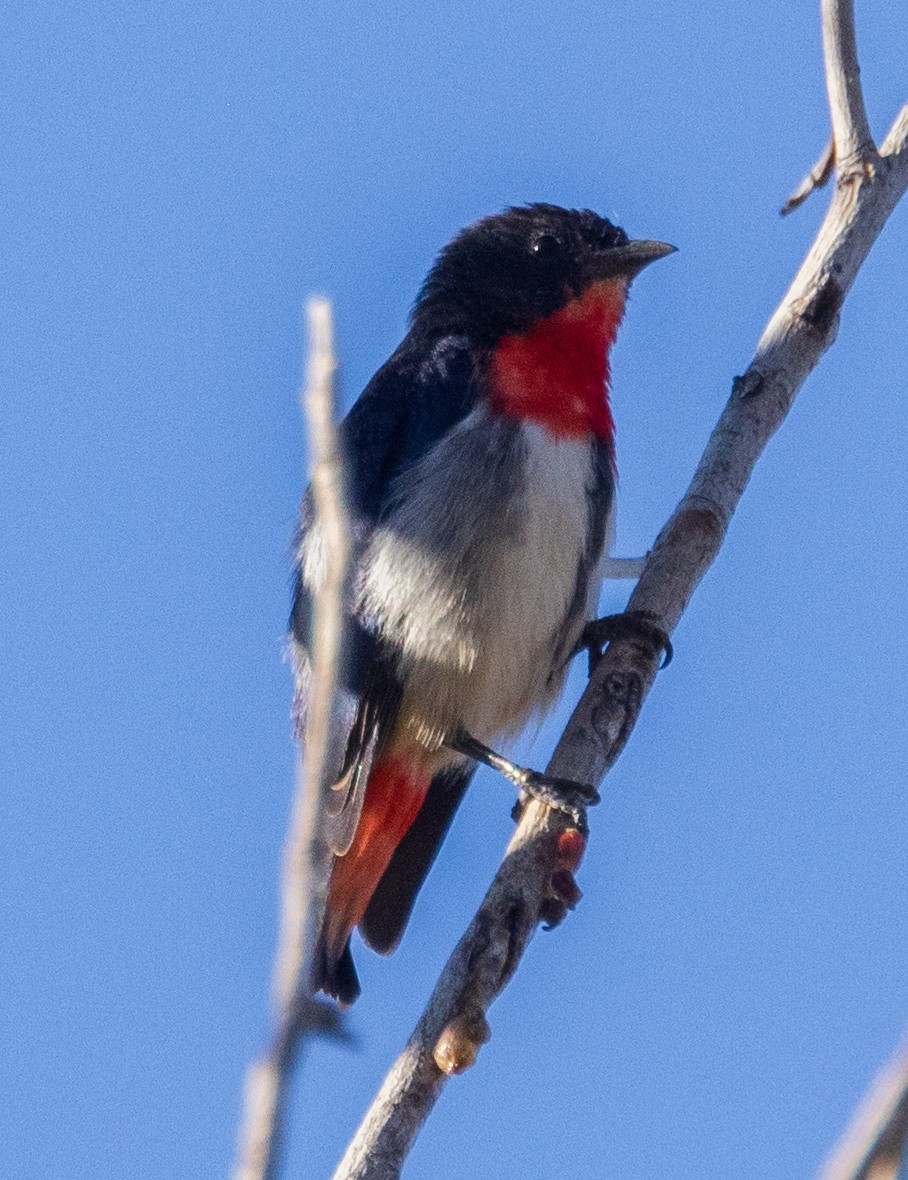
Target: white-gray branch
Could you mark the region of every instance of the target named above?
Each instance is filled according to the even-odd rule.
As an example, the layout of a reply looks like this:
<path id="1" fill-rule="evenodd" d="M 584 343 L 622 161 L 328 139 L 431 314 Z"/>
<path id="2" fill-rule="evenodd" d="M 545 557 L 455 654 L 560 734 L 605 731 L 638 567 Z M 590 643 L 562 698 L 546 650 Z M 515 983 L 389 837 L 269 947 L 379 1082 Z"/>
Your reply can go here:
<path id="1" fill-rule="evenodd" d="M 322 787 L 331 706 L 335 695 L 343 620 L 343 591 L 350 549 L 341 460 L 336 442 L 334 378 L 337 366 L 334 353 L 331 307 L 327 300 L 312 298 L 307 303 L 309 346 L 305 389 L 300 398 L 308 436 L 310 477 L 315 515 L 322 524 L 325 541 L 325 575 L 314 599 L 311 657 L 312 670 L 306 736 L 283 854 L 280 933 L 275 960 L 273 983 L 276 1029 L 271 1049 L 265 1058 L 252 1064 L 247 1071 L 234 1180 L 268 1180 L 275 1175 L 281 1140 L 282 1116 L 289 1076 L 305 1037 L 318 1033 L 344 1038 L 339 1011 L 327 1004 L 314 1001 L 308 992 L 309 960 L 319 912 L 322 884 L 327 874 L 324 842 L 319 839 Z"/>

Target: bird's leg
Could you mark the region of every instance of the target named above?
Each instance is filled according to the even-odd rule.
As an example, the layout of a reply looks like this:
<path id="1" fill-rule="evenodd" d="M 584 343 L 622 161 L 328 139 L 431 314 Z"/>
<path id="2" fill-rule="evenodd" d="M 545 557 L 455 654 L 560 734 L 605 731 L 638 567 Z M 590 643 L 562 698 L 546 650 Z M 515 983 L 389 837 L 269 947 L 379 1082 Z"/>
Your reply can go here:
<path id="1" fill-rule="evenodd" d="M 605 645 L 617 639 L 635 639 L 643 642 L 655 652 L 660 650 L 664 653 L 660 669 L 667 667 L 673 656 L 673 647 L 666 631 L 656 621 L 656 616 L 644 611 L 630 611 L 619 614 L 609 615 L 586 623 L 572 655 L 585 650 L 589 656 L 589 674 L 591 675 L 602 656 Z"/>
<path id="2" fill-rule="evenodd" d="M 568 813 L 581 831 L 586 831 L 585 808 L 600 801 L 599 793 L 591 786 L 571 780 L 555 778 L 517 765 L 496 752 L 464 731 L 460 731 L 446 743 L 450 749 L 497 770 L 518 787 L 522 793 L 558 810 Z"/>
<path id="3" fill-rule="evenodd" d="M 637 580 L 641 575 L 646 558 L 624 558 L 608 556 L 602 560 L 599 570 L 601 578 L 611 580 Z"/>

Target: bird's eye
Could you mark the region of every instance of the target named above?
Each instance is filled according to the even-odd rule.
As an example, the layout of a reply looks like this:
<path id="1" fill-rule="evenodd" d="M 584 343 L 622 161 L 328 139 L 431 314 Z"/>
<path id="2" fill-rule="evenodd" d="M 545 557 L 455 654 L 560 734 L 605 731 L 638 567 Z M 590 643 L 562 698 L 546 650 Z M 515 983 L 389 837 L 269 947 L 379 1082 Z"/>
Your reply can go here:
<path id="1" fill-rule="evenodd" d="M 560 253 L 561 247 L 561 242 L 557 237 L 551 234 L 541 234 L 533 243 L 531 249 L 533 254 L 537 257 L 543 260 L 548 260 L 554 258 Z"/>

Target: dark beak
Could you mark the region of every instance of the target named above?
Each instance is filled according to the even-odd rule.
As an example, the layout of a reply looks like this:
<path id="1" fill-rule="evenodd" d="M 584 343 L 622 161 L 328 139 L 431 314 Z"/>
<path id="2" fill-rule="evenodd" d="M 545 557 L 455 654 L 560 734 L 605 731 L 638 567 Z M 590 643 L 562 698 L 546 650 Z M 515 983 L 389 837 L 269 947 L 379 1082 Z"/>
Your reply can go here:
<path id="1" fill-rule="evenodd" d="M 667 243 L 649 240 L 635 240 L 622 245 L 603 250 L 591 260 L 592 278 L 597 279 L 605 279 L 617 276 L 625 276 L 632 278 L 650 263 L 676 252 L 677 248 Z"/>

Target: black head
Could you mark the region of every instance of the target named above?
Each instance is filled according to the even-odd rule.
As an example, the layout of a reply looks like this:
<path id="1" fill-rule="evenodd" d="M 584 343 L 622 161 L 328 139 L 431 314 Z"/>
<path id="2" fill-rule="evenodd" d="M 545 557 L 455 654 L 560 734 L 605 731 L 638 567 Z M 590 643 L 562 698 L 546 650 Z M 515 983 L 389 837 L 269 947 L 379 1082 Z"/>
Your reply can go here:
<path id="1" fill-rule="evenodd" d="M 442 250 L 424 284 L 413 311 L 413 328 L 440 335 L 465 334 L 477 343 L 491 345 L 505 335 L 527 331 L 538 319 L 551 315 L 587 289 L 592 283 L 615 277 L 630 279 L 648 263 L 673 252 L 674 248 L 662 242 L 631 241 L 624 230 L 589 210 L 569 210 L 546 203 L 509 209 L 476 222 L 464 229 Z"/>

